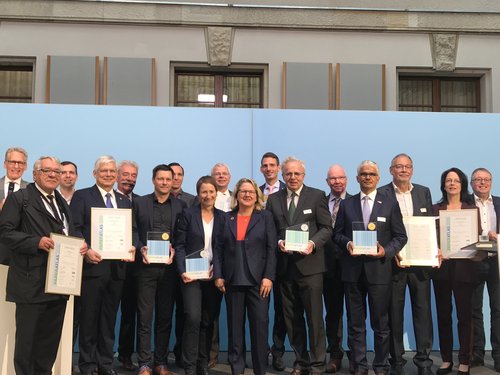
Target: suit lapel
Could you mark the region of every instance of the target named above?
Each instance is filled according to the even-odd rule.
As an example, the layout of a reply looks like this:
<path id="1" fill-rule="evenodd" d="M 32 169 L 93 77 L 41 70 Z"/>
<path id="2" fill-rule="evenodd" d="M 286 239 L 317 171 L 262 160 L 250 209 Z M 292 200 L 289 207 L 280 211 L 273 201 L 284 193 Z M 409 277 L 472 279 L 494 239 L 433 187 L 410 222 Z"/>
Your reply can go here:
<path id="1" fill-rule="evenodd" d="M 95 207 L 106 208 L 106 206 L 102 196 L 98 187 L 96 186 L 98 185 L 94 185 L 91 193 L 95 203 Z"/>
<path id="2" fill-rule="evenodd" d="M 373 206 L 370 217 L 370 222 L 374 222 L 378 221 L 375 219 L 378 217 L 380 209 L 383 203 L 383 201 L 382 196 L 378 193 L 377 193 L 374 201 Z"/>
<path id="3" fill-rule="evenodd" d="M 260 216 L 260 212 L 254 210 L 251 216 L 250 221 L 247 228 L 247 233 L 249 233 L 259 220 Z"/>
<path id="4" fill-rule="evenodd" d="M 237 238 L 236 231 L 237 219 L 237 215 L 236 211 L 232 211 L 228 213 L 229 226 L 230 230 L 235 239 Z"/>
<path id="5" fill-rule="evenodd" d="M 205 239 L 204 232 L 203 221 L 201 213 L 201 207 L 199 206 L 197 206 L 196 212 L 193 216 L 193 217 L 195 228 L 199 233 L 203 233 L 202 234 L 203 239 Z M 215 227 L 215 222 L 216 218 L 215 211 L 214 213 L 214 229 Z"/>

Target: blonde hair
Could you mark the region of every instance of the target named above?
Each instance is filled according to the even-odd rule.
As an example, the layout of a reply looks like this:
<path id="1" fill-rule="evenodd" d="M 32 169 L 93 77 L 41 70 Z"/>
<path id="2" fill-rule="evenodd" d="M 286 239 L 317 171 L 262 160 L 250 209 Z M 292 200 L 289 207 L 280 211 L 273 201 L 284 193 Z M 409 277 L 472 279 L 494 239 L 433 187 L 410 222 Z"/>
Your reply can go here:
<path id="1" fill-rule="evenodd" d="M 255 209 L 260 211 L 264 209 L 264 200 L 263 195 L 257 184 L 253 179 L 245 178 L 241 178 L 236 184 L 234 190 L 234 192 L 232 196 L 232 200 L 231 207 L 234 209 L 238 208 L 238 205 L 237 196 L 241 189 L 241 186 L 245 183 L 250 183 L 253 187 L 256 193 L 257 197 L 255 204 Z"/>

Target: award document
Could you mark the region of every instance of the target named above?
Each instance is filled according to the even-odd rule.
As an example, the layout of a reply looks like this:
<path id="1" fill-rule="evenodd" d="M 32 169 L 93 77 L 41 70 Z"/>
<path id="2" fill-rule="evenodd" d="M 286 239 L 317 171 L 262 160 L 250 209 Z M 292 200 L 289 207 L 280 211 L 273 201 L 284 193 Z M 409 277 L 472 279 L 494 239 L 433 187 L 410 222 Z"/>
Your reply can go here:
<path id="1" fill-rule="evenodd" d="M 80 296 L 81 286 L 83 261 L 83 257 L 80 253 L 80 249 L 84 243 L 84 239 L 51 233 L 50 237 L 54 242 L 54 248 L 49 251 L 47 266 L 47 270 L 45 288 L 46 293 L 73 295 Z"/>
<path id="2" fill-rule="evenodd" d="M 285 238 L 285 250 L 290 251 L 305 251 L 307 247 L 309 239 L 309 222 L 306 223 L 298 224 L 290 227 L 286 229 Z"/>
<path id="3" fill-rule="evenodd" d="M 210 279 L 210 263 L 207 251 L 203 249 L 190 254 L 185 258 L 186 272 L 189 277 L 193 279 Z"/>
<path id="4" fill-rule="evenodd" d="M 368 255 L 377 254 L 377 237 L 376 224 L 373 222 L 368 223 L 366 230 L 363 222 L 352 222 L 353 234 L 353 254 Z"/>
<path id="5" fill-rule="evenodd" d="M 147 245 L 148 249 L 147 256 L 150 263 L 165 263 L 169 259 L 170 255 L 170 235 L 166 232 L 147 232 Z"/>
<path id="6" fill-rule="evenodd" d="M 439 261 L 437 257 L 438 253 L 438 247 L 436 229 L 436 217 L 428 216 L 404 216 L 403 220 L 408 238 L 408 242 L 399 253 L 399 255 L 402 259 L 401 264 L 405 266 L 439 266 Z"/>
<path id="7" fill-rule="evenodd" d="M 451 253 L 458 251 L 467 246 L 476 242 L 478 238 L 478 211 L 475 209 L 462 209 L 460 210 L 443 210 L 439 211 L 440 225 L 440 233 L 441 249 L 443 257 L 448 258 Z"/>
<path id="8" fill-rule="evenodd" d="M 91 248 L 99 253 L 103 259 L 131 259 L 130 249 L 132 248 L 132 209 L 103 208 L 99 208 L 91 207 Z"/>

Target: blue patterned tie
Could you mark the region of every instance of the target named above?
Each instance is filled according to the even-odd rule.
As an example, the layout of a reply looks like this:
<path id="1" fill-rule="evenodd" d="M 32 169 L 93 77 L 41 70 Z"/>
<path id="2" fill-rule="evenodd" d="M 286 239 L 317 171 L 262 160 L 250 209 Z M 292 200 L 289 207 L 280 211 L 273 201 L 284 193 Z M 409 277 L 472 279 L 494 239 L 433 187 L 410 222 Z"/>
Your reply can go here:
<path id="1" fill-rule="evenodd" d="M 111 194 L 108 192 L 106 195 L 106 207 L 109 208 L 114 208 L 111 200 Z"/>

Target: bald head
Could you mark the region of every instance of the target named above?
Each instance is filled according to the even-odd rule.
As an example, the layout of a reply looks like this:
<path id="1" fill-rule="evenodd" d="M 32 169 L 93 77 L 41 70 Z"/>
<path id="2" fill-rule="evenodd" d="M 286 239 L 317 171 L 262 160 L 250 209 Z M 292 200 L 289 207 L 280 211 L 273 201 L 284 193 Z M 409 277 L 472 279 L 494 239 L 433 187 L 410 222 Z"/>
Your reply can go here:
<path id="1" fill-rule="evenodd" d="M 326 181 L 331 190 L 331 194 L 337 197 L 343 194 L 346 190 L 347 183 L 347 179 L 345 171 L 343 167 L 337 164 L 333 164 L 328 170 L 327 174 Z"/>

